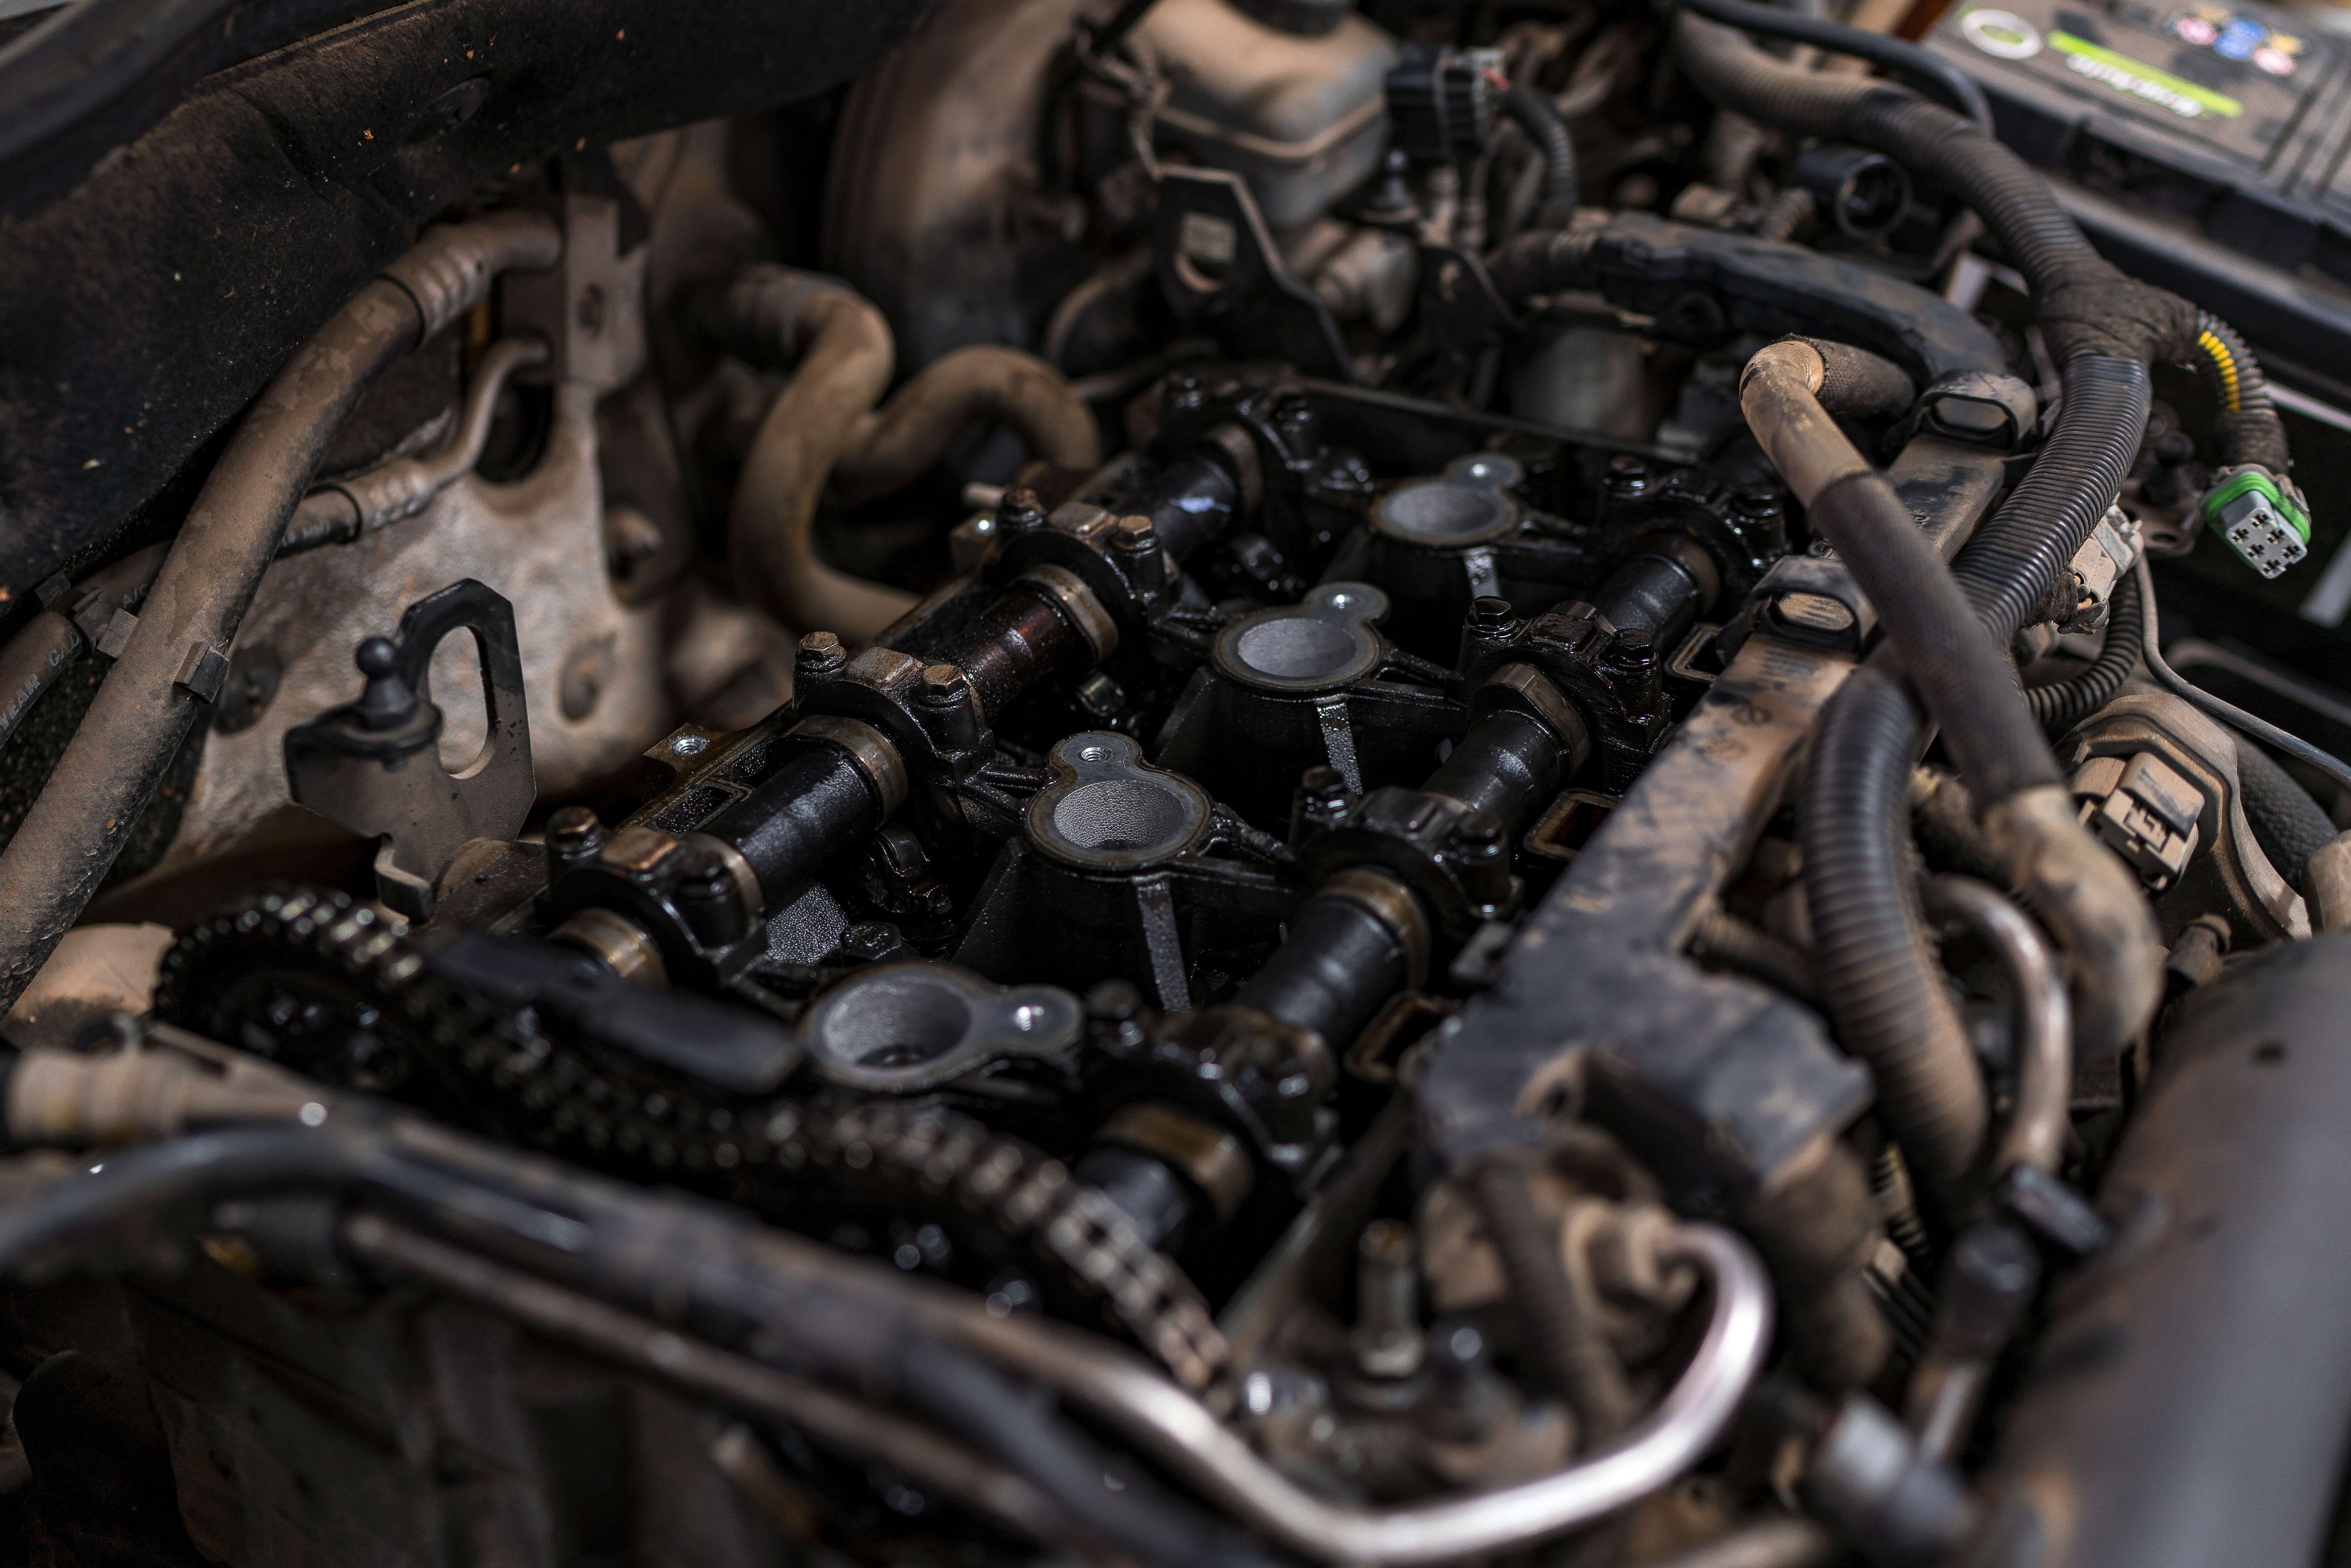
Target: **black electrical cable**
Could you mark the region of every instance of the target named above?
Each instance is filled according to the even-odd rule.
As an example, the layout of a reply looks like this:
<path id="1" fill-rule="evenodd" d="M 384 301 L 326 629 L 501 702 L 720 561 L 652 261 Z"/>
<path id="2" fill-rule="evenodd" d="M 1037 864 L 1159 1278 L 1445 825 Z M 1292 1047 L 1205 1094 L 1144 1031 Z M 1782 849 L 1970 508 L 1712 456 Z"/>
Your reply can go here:
<path id="1" fill-rule="evenodd" d="M 1562 227 L 1573 221 L 1580 201 L 1580 182 L 1572 136 L 1559 110 L 1544 94 L 1523 83 L 1512 85 L 1502 99 L 1502 108 L 1541 152 L 1545 171 L 1543 195 L 1531 224 L 1537 230 Z"/>
<path id="2" fill-rule="evenodd" d="M 2104 647 L 2088 668 L 2062 682 L 2026 689 L 2024 695 L 2035 718 L 2050 732 L 2058 734 L 2095 712 L 2114 697 L 2140 659 L 2144 603 L 2136 575 L 2125 575 L 2115 583 L 2110 600 L 2108 627 Z"/>
<path id="3" fill-rule="evenodd" d="M 2159 637 L 2159 619 L 2151 574 L 2144 554 L 2135 567 L 2145 608 L 2143 655 L 2150 670 L 2164 685 L 2207 714 L 2321 771 L 2345 789 L 2351 789 L 2351 766 L 2313 745 L 2194 685 L 2175 671 L 2163 657 Z"/>
<path id="4" fill-rule="evenodd" d="M 1690 11 L 1742 30 L 1779 37 L 1860 58 L 1929 87 L 1989 136 L 1995 133 L 1990 105 L 1980 85 L 1955 65 L 1928 48 L 1902 39 L 1742 0 L 1682 0 Z"/>

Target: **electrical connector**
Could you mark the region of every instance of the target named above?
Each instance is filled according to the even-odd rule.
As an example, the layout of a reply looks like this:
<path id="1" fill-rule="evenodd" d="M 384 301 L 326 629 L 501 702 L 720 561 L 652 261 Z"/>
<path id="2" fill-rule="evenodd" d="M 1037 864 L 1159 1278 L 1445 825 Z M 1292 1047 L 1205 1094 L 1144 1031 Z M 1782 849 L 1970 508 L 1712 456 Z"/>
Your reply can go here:
<path id="1" fill-rule="evenodd" d="M 2306 504 L 2295 485 L 2257 466 L 2249 465 L 2222 471 L 2202 502 L 2202 515 L 2256 571 L 2266 579 L 2275 579 L 2307 555 L 2310 530 Z"/>

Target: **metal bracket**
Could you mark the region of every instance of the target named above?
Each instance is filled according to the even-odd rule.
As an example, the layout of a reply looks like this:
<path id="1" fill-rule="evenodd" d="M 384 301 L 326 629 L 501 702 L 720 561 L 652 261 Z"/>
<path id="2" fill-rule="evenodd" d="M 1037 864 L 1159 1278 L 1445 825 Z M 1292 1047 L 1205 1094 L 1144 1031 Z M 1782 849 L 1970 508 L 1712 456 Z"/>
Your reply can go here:
<path id="1" fill-rule="evenodd" d="M 1262 354 L 1268 346 L 1303 374 L 1353 382 L 1358 380 L 1334 319 L 1310 287 L 1288 271 L 1249 191 L 1238 174 L 1220 171 L 1169 167 L 1161 175 L 1155 249 L 1159 282 L 1179 319 L 1228 343 L 1252 343 L 1251 354 Z"/>
<path id="2" fill-rule="evenodd" d="M 284 754 L 292 799 L 342 826 L 380 841 L 374 867 L 381 902 L 414 920 L 431 917 L 439 877 L 461 846 L 475 838 L 511 838 L 526 821 L 536 796 L 522 670 L 512 605 L 495 591 L 469 578 L 410 605 L 393 639 L 367 639 L 356 654 L 368 684 L 360 698 L 287 732 Z M 442 640 L 460 630 L 470 633 L 477 646 L 488 729 L 481 752 L 458 773 L 444 768 L 437 750 L 444 717 L 429 695 L 430 667 Z"/>

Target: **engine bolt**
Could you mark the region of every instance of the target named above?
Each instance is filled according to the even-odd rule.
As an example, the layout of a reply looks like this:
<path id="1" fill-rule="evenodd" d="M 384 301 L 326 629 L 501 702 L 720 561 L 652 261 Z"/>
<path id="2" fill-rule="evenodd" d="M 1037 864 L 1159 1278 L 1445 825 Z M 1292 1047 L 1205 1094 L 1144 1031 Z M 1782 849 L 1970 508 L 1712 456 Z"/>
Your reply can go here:
<path id="1" fill-rule="evenodd" d="M 1113 548 L 1121 551 L 1141 555 L 1157 551 L 1158 544 L 1155 528 L 1148 517 L 1132 516 L 1119 519 L 1113 539 Z"/>
<path id="2" fill-rule="evenodd" d="M 748 932 L 749 921 L 733 869 L 724 852 L 705 845 L 689 849 L 679 869 L 676 894 L 688 927 L 705 947 L 724 946 L 741 938 Z"/>
<path id="3" fill-rule="evenodd" d="M 1413 1230 L 1408 1226 L 1391 1220 L 1375 1220 L 1366 1227 L 1358 1244 L 1358 1315 L 1353 1343 L 1357 1364 L 1364 1375 L 1376 1378 L 1405 1377 L 1416 1371 L 1423 1363 L 1426 1343 L 1417 1322 L 1417 1282 Z"/>
<path id="4" fill-rule="evenodd" d="M 1349 793 L 1345 779 L 1333 768 L 1320 765 L 1303 769 L 1295 796 L 1290 841 L 1294 848 L 1313 833 L 1334 826 L 1344 819 L 1349 804 Z"/>
<path id="5" fill-rule="evenodd" d="M 1005 491 L 997 508 L 997 531 L 1003 536 L 1017 534 L 1042 525 L 1046 519 L 1046 513 L 1035 491 L 1026 486 L 1015 486 Z"/>
<path id="6" fill-rule="evenodd" d="M 847 653 L 837 635 L 826 630 L 808 632 L 801 638 L 795 661 L 795 681 L 811 681 L 826 679 L 837 674 L 847 664 Z"/>
<path id="7" fill-rule="evenodd" d="M 1513 619 L 1511 607 L 1508 600 L 1493 596 L 1480 596 L 1473 601 L 1468 618 L 1468 626 L 1479 632 L 1499 632 L 1507 628 Z"/>
<path id="8" fill-rule="evenodd" d="M 1650 476 L 1648 465 L 1642 458 L 1627 454 L 1620 454 L 1611 459 L 1605 481 L 1609 493 L 1619 498 L 1632 498 L 1642 495 L 1648 487 Z"/>
<path id="9" fill-rule="evenodd" d="M 878 963 L 903 956 L 906 950 L 905 939 L 896 926 L 886 922 L 864 922 L 850 926 L 839 941 L 840 952 L 860 963 Z"/>
<path id="10" fill-rule="evenodd" d="M 942 706 L 952 705 L 961 700 L 967 689 L 964 673 L 956 664 L 942 663 L 926 665 L 922 672 L 923 684 L 921 696 L 925 703 Z"/>
<path id="11" fill-rule="evenodd" d="M 604 828 L 593 809 L 578 805 L 562 808 L 549 816 L 545 839 L 551 877 L 593 857 L 603 845 L 606 836 Z"/>
<path id="12" fill-rule="evenodd" d="M 951 664 L 941 663 L 925 666 L 918 701 L 925 714 L 924 725 L 942 749 L 952 752 L 967 751 L 981 742 L 983 722 L 967 676 L 961 669 Z"/>

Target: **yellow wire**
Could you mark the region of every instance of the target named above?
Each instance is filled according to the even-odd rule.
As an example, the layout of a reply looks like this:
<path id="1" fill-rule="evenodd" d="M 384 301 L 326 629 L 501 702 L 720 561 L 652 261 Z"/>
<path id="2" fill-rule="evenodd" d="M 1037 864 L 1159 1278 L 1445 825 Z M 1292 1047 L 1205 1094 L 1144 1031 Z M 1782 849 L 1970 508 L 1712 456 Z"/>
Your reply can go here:
<path id="1" fill-rule="evenodd" d="M 2198 343 L 2218 368 L 2222 382 L 2222 396 L 2225 412 L 2241 412 L 2239 371 L 2225 344 L 2213 333 L 2206 331 L 2199 334 Z"/>

